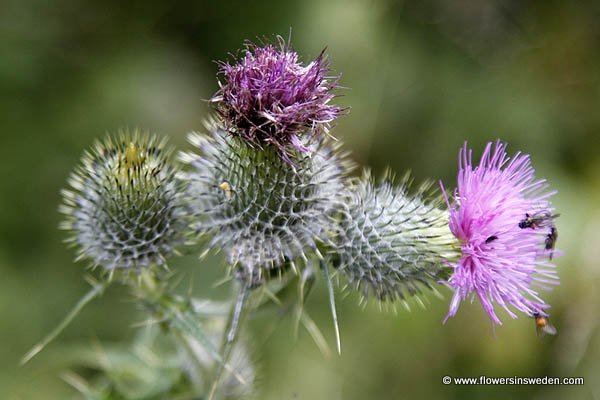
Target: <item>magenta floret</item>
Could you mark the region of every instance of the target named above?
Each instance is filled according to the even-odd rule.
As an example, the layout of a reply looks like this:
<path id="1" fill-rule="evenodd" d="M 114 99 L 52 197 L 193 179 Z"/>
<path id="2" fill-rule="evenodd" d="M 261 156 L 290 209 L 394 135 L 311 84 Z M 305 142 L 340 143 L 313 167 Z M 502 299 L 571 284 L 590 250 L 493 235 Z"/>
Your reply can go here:
<path id="1" fill-rule="evenodd" d="M 301 137 L 308 139 L 328 131 L 332 123 L 344 109 L 328 103 L 335 97 L 333 90 L 337 88 L 338 76 L 327 76 L 329 65 L 323 51 L 315 60 L 304 66 L 299 60 L 298 54 L 290 49 L 281 38 L 278 46 L 268 44 L 262 47 L 248 42 L 243 58 L 237 64 L 220 63 L 220 72 L 224 80 L 219 82 L 220 89 L 211 100 L 215 103 L 227 131 L 254 146 L 274 145 L 280 150 L 282 155 L 287 159 L 286 150 L 289 146 L 306 153 L 308 149 Z"/>
<path id="2" fill-rule="evenodd" d="M 446 320 L 455 315 L 462 301 L 474 292 L 493 322 L 502 324 L 495 311 L 495 305 L 502 306 L 512 318 L 516 318 L 516 310 L 531 316 L 536 313 L 544 314 L 549 306 L 540 297 L 536 287 L 547 288 L 558 283 L 558 276 L 550 260 L 553 250 L 547 248 L 548 235 L 555 229 L 553 222 L 553 209 L 549 199 L 555 192 L 549 191 L 545 180 L 536 178 L 528 155 L 519 153 L 511 158 L 506 155 L 505 144 L 498 142 L 494 146 L 490 142 L 486 147 L 479 164 L 474 166 L 472 160 L 472 151 L 467 149 L 466 143 L 459 156 L 458 186 L 454 193 L 454 200 L 451 205 L 444 192 L 450 212 L 450 230 L 460 242 L 462 255 L 459 261 L 453 264 L 454 272 L 448 282 L 454 293 Z"/>

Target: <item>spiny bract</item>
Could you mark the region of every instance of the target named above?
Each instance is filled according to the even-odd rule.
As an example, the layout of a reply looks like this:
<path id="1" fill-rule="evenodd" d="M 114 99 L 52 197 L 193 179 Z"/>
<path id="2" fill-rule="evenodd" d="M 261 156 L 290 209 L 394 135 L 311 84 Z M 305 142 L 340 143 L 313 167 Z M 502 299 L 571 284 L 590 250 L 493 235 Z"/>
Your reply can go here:
<path id="1" fill-rule="evenodd" d="M 376 184 L 367 172 L 361 179 L 357 179 L 351 188 L 349 202 L 341 221 L 336 248 L 333 255 L 334 264 L 343 275 L 366 297 L 373 295 L 381 301 L 404 300 L 409 296 L 421 293 L 421 286 L 432 288 L 431 283 L 439 280 L 450 271 L 444 265 L 445 259 L 458 257 L 455 248 L 457 244 L 448 227 L 448 213 L 438 208 L 439 199 L 428 199 L 426 195 L 432 184 L 423 184 L 415 194 L 408 194 L 408 174 L 402 181 L 400 186 L 395 187 L 389 172 L 380 184 Z"/>
<path id="2" fill-rule="evenodd" d="M 121 132 L 115 137 L 107 137 L 103 142 L 96 142 L 92 150 L 85 152 L 81 162 L 69 179 L 71 189 L 62 191 L 64 202 L 60 210 L 67 217 L 60 227 L 73 233 L 69 241 L 77 245 L 79 258 L 90 258 L 95 265 L 100 265 L 109 271 L 117 268 L 136 269 L 165 264 L 167 258 L 173 254 L 176 246 L 182 243 L 186 225 L 186 208 L 182 195 L 181 182 L 175 179 L 176 169 L 170 162 L 169 155 L 172 150 L 165 148 L 166 140 L 137 132 Z"/>
<path id="3" fill-rule="evenodd" d="M 215 124 L 209 124 L 210 137 L 192 133 L 188 140 L 200 150 L 201 154 L 183 153 L 181 159 L 193 167 L 186 177 L 190 185 L 188 193 L 194 214 L 200 220 L 193 226 L 200 235 L 210 235 L 209 248 L 223 249 L 231 266 L 241 265 L 241 271 L 254 278 L 264 278 L 264 272 L 276 269 L 289 262 L 307 258 L 307 249 L 314 249 L 318 240 L 325 240 L 332 224 L 331 215 L 342 207 L 343 178 L 348 166 L 338 154 L 338 147 L 325 140 L 310 144 L 311 151 L 310 156 L 299 152 L 295 155 L 295 171 L 280 157 L 275 148 L 254 149 L 236 137 L 232 137 Z"/>

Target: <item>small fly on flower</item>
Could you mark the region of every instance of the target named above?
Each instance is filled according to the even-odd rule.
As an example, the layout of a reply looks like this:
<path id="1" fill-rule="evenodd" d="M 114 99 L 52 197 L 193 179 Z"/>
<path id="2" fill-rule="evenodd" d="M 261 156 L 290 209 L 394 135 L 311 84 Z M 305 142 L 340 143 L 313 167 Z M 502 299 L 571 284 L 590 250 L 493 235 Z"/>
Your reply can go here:
<path id="1" fill-rule="evenodd" d="M 494 241 L 495 240 L 496 240 L 499 238 L 495 235 L 491 235 L 493 236 L 489 236 L 485 241 L 486 244 L 488 244 Z"/>
<path id="2" fill-rule="evenodd" d="M 549 232 L 546 236 L 544 250 L 550 251 L 549 258 L 552 261 L 555 246 L 558 235 L 557 229 L 552 222 L 555 218 L 559 217 L 560 214 L 551 214 L 547 211 L 542 213 L 532 214 L 526 213 L 524 219 L 519 222 L 518 226 L 522 229 L 530 228 L 533 229 L 549 226 L 550 228 Z"/>
<path id="3" fill-rule="evenodd" d="M 544 212 L 540 213 L 532 214 L 526 213 L 525 218 L 519 222 L 518 226 L 522 229 L 530 228 L 533 229 L 545 226 L 559 216 L 561 214 L 555 214 L 553 215 L 548 212 Z"/>
<path id="4" fill-rule="evenodd" d="M 219 188 L 224 192 L 227 199 L 227 200 L 231 200 L 233 192 L 232 188 L 229 182 L 225 181 L 223 181 L 220 185 L 219 183 Z"/>
<path id="5" fill-rule="evenodd" d="M 545 250 L 549 250 L 550 252 L 549 259 L 552 260 L 555 246 L 558 236 L 557 229 L 553 224 L 550 229 L 550 232 L 546 235 L 545 242 Z"/>
<path id="6" fill-rule="evenodd" d="M 548 317 L 543 316 L 538 313 L 534 313 L 533 316 L 536 326 L 536 330 L 538 337 L 543 338 L 546 334 L 551 335 L 557 335 L 557 330 L 549 321 Z"/>

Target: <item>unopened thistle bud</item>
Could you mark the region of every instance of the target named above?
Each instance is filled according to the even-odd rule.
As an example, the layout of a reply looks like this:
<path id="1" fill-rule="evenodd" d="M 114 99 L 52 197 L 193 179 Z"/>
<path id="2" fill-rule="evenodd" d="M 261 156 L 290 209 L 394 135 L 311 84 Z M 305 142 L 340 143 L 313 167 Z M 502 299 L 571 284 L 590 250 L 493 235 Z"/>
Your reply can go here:
<path id="1" fill-rule="evenodd" d="M 279 46 L 268 44 L 262 47 L 247 42 L 244 58 L 235 64 L 220 63 L 220 72 L 224 82 L 219 81 L 220 88 L 212 99 L 227 131 L 234 136 L 240 137 L 247 143 L 256 147 L 274 146 L 282 157 L 289 161 L 288 146 L 305 153 L 311 150 L 306 144 L 309 140 L 300 140 L 303 136 L 307 138 L 317 137 L 323 132 L 327 132 L 331 124 L 342 111 L 340 107 L 328 103 L 336 96 L 332 93 L 337 86 L 338 77 L 327 75 L 329 68 L 324 52 L 306 66 L 299 61 L 298 54 L 290 49 L 289 44 L 279 37 Z"/>
<path id="2" fill-rule="evenodd" d="M 342 207 L 340 194 L 344 191 L 343 176 L 346 171 L 346 164 L 338 155 L 337 147 L 325 139 L 308 145 L 313 156 L 295 152 L 295 171 L 281 158 L 275 148 L 254 149 L 248 146 L 239 138 L 230 137 L 215 124 L 208 126 L 212 136 L 190 134 L 189 141 L 200 150 L 200 154 L 188 153 L 182 154 L 181 159 L 193 167 L 187 174 L 189 203 L 198 219 L 193 228 L 200 234 L 210 236 L 209 248 L 223 250 L 230 265 L 241 267 L 241 271 L 255 279 L 264 277 L 265 273 L 279 268 L 284 264 L 308 257 L 307 251 L 315 248 L 318 241 L 325 240 L 333 223 L 331 219 L 332 214 Z"/>
<path id="3" fill-rule="evenodd" d="M 409 181 L 407 176 L 396 187 L 389 173 L 379 185 L 367 173 L 360 179 L 356 180 L 350 191 L 350 198 L 340 226 L 338 244 L 333 257 L 338 270 L 366 297 L 372 295 L 382 301 L 402 300 L 421 293 L 423 288 L 432 288 L 432 284 L 447 276 L 449 269 L 445 264 L 446 260 L 456 258 L 458 254 L 456 249 L 458 244 L 448 228 L 448 213 L 438 207 L 441 201 L 440 196 L 432 197 L 430 192 L 431 184 L 424 184 L 413 194 L 408 193 Z"/>
<path id="4" fill-rule="evenodd" d="M 556 272 L 550 261 L 554 252 L 554 243 L 557 235 L 553 220 L 555 216 L 549 199 L 554 193 L 547 190 L 548 186 L 545 180 L 536 178 L 528 155 L 517 153 L 512 159 L 507 156 L 504 144 L 497 142 L 495 146 L 488 142 L 478 166 L 473 164 L 471 151 L 465 146 L 460 152 L 459 161 L 458 187 L 454 192 L 452 205 L 446 196 L 450 213 L 450 229 L 461 244 L 461 256 L 458 262 L 452 264 L 454 271 L 448 282 L 455 292 L 446 319 L 455 315 L 461 302 L 474 292 L 492 321 L 501 324 L 494 305 L 499 305 L 513 318 L 517 318 L 514 309 L 529 315 L 547 315 L 544 310 L 549 307 L 540 297 L 536 288 L 546 288 L 559 282 Z"/>
<path id="5" fill-rule="evenodd" d="M 186 225 L 186 208 L 183 201 L 181 184 L 175 177 L 177 171 L 170 161 L 171 150 L 165 147 L 167 141 L 147 134 L 142 135 L 137 131 L 133 134 L 125 132 L 96 143 L 91 151 L 85 152 L 81 162 L 69 179 L 70 189 L 62 191 L 64 202 L 59 210 L 67 217 L 60 227 L 73 233 L 69 240 L 78 247 L 78 258 L 87 258 L 109 271 L 120 268 L 137 270 L 154 265 L 161 266 L 175 251 L 175 247 L 182 243 Z"/>

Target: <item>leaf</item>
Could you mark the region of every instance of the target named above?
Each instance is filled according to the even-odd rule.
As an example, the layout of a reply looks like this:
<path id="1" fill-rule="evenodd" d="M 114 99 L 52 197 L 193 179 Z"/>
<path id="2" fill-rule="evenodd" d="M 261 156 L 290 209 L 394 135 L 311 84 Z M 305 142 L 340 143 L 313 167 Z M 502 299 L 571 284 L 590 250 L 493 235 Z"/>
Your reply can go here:
<path id="1" fill-rule="evenodd" d="M 300 316 L 302 323 L 311 336 L 314 341 L 321 352 L 325 357 L 329 357 L 331 355 L 331 351 L 323 335 L 318 326 L 306 312 L 302 312 Z"/>
<path id="2" fill-rule="evenodd" d="M 312 264 L 308 264 L 301 273 L 298 284 L 298 297 L 295 316 L 294 321 L 294 337 L 296 340 L 298 336 L 299 326 L 300 322 L 302 318 L 302 314 L 305 312 L 304 307 L 306 299 L 311 292 L 314 286 L 315 280 L 314 270 Z"/>
<path id="3" fill-rule="evenodd" d="M 175 329 L 178 333 L 191 337 L 204 347 L 208 354 L 226 370 L 232 374 L 240 383 L 245 384 L 245 379 L 229 365 L 225 361 L 217 349 L 211 341 L 209 336 L 205 333 L 200 322 L 192 310 L 186 310 L 182 311 L 178 309 L 176 305 L 161 303 L 167 315 L 171 328 Z"/>

